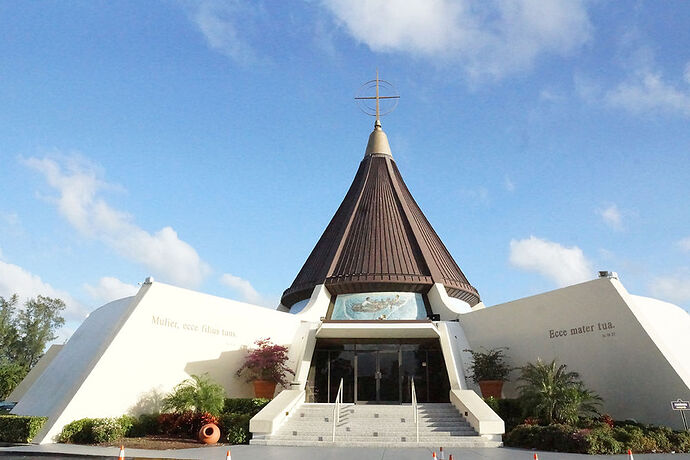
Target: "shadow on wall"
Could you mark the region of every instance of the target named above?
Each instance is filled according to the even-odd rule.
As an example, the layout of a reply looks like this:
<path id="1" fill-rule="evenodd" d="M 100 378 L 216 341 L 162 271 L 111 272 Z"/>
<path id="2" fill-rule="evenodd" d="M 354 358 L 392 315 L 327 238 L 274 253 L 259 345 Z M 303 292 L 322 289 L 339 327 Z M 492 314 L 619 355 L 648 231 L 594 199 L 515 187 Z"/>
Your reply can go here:
<path id="1" fill-rule="evenodd" d="M 200 375 L 207 373 L 211 380 L 221 385 L 225 388 L 227 397 L 240 398 L 249 398 L 254 397 L 253 385 L 247 383 L 244 377 L 237 377 L 236 372 L 241 366 L 247 354 L 247 350 L 245 346 L 243 349 L 230 351 L 222 352 L 217 359 L 190 362 L 186 364 L 184 371 L 190 375 Z"/>
<path id="2" fill-rule="evenodd" d="M 162 402 L 167 393 L 161 391 L 161 387 L 156 387 L 142 394 L 141 395 L 137 403 L 129 408 L 128 412 L 130 415 L 134 415 L 160 413 L 162 408 Z"/>

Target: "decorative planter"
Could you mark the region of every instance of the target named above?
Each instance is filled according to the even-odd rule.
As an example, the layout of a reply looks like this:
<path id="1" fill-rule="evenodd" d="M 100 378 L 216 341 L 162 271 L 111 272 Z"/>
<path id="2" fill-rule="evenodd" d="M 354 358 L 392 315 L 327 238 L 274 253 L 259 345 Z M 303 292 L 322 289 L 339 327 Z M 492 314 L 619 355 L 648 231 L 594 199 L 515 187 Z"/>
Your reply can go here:
<path id="1" fill-rule="evenodd" d="M 275 392 L 276 382 L 264 380 L 255 380 L 253 381 L 255 396 L 258 398 L 265 398 L 272 399 Z"/>
<path id="2" fill-rule="evenodd" d="M 220 437 L 220 431 L 217 425 L 210 423 L 203 426 L 200 430 L 198 437 L 200 442 L 207 444 L 213 444 L 217 443 Z"/>
<path id="3" fill-rule="evenodd" d="M 479 381 L 480 390 L 484 398 L 493 397 L 500 400 L 503 384 L 504 382 L 500 380 L 487 380 L 485 381 Z"/>

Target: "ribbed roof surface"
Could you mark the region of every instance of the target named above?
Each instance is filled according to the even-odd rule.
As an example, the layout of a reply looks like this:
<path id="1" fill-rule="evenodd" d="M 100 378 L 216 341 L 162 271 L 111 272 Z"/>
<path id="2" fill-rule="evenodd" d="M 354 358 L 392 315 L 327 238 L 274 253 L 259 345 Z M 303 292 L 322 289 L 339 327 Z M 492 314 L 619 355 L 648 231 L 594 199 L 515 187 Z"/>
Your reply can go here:
<path id="1" fill-rule="evenodd" d="M 400 291 L 425 292 L 436 282 L 442 283 L 450 295 L 474 305 L 479 302 L 479 294 L 470 284 L 423 214 L 407 188 L 391 155 L 385 135 L 378 125 L 371 136 L 365 157 L 361 163 L 348 193 L 291 286 L 283 293 L 282 304 L 288 306 L 308 298 L 317 284 L 324 284 L 332 294 L 383 291 Z"/>

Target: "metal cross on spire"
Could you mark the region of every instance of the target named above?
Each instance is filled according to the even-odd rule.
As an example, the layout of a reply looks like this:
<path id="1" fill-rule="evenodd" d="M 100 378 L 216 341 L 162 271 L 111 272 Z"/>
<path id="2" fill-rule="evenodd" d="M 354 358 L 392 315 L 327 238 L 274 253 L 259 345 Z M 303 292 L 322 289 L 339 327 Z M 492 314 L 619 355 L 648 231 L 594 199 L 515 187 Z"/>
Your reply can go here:
<path id="1" fill-rule="evenodd" d="M 354 100 L 362 103 L 358 105 L 362 111 L 368 115 L 377 117 L 375 125 L 380 125 L 380 117 L 393 111 L 397 106 L 400 96 L 396 94 L 394 86 L 390 83 L 384 80 L 379 79 L 378 68 L 376 74 L 376 79 L 368 81 L 361 86 Z M 394 103 L 390 104 L 382 113 L 381 108 L 381 100 L 385 102 L 389 100 Z M 368 92 L 375 88 L 375 96 L 365 96 L 364 94 Z M 375 108 L 367 103 L 375 100 Z M 388 95 L 381 95 L 382 90 Z"/>

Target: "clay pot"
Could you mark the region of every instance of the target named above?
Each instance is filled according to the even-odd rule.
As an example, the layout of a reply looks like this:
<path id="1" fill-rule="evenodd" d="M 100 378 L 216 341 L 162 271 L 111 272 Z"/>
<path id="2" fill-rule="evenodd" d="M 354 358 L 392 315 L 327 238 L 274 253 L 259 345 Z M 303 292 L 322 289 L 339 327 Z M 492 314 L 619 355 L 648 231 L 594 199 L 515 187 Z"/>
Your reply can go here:
<path id="1" fill-rule="evenodd" d="M 484 381 L 479 381 L 480 390 L 484 398 L 493 397 L 497 399 L 501 399 L 502 388 L 504 382 L 500 380 L 488 380 Z"/>
<path id="2" fill-rule="evenodd" d="M 270 399 L 273 398 L 275 392 L 276 382 L 264 380 L 255 380 L 253 381 L 255 396 L 258 398 L 266 398 Z"/>
<path id="3" fill-rule="evenodd" d="M 220 437 L 220 430 L 218 426 L 213 423 L 210 423 L 205 425 L 200 429 L 198 437 L 200 441 L 206 444 L 213 444 L 217 443 Z"/>

